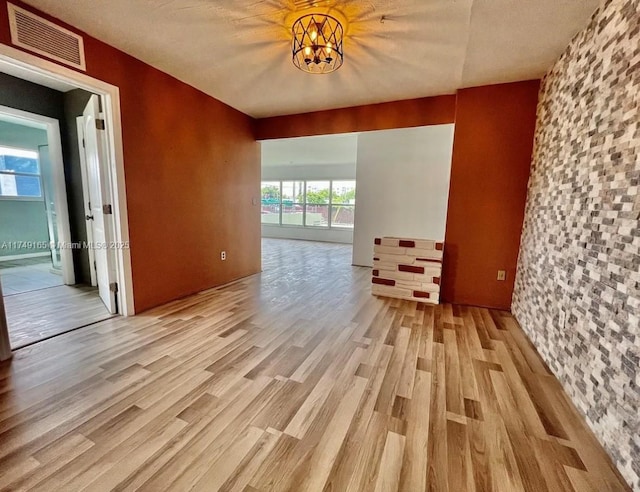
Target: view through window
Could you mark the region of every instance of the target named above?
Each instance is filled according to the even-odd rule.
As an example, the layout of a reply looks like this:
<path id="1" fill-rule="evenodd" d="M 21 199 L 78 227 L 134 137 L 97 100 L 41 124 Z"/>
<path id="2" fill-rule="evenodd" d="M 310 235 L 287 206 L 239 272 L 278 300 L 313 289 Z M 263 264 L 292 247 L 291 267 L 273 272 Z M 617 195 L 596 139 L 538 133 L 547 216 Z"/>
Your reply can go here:
<path id="1" fill-rule="evenodd" d="M 353 228 L 354 222 L 356 191 L 356 180 L 316 180 L 300 181 L 287 180 L 285 181 L 262 181 L 261 195 L 262 199 L 262 223 L 275 225 L 326 228 Z"/>
<path id="2" fill-rule="evenodd" d="M 38 153 L 33 151 L 0 147 L 0 197 L 17 198 L 38 198 L 42 197 L 42 190 L 38 157 Z"/>

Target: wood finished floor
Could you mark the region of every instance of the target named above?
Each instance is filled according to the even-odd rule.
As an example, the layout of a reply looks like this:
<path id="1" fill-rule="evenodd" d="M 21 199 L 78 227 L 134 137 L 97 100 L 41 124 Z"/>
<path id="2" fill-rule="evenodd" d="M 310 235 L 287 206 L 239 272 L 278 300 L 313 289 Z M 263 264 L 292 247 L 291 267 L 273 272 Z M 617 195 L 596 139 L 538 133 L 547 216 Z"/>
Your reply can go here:
<path id="1" fill-rule="evenodd" d="M 61 272 L 56 274 L 54 269 L 53 271 L 51 259 L 47 257 L 32 258 L 4 261 L 0 261 L 0 281 L 2 282 L 3 296 L 9 296 L 56 286 L 64 285 Z"/>
<path id="2" fill-rule="evenodd" d="M 74 491 L 78 490 L 375 491 L 614 491 L 627 490 L 604 453 L 509 313 L 449 305 L 430 307 L 410 302 L 378 299 L 369 294 L 370 269 L 350 267 L 350 249 L 346 246 L 276 240 L 264 241 L 264 273 L 222 288 L 201 293 L 132 318 L 116 318 L 17 351 L 13 362 L 0 365 L 0 490 Z"/>
<path id="3" fill-rule="evenodd" d="M 76 328 L 107 319 L 112 317 L 99 297 L 97 288 L 85 286 L 70 286 L 62 285 L 6 296 L 4 299 L 11 346 L 13 348 L 21 347 Z"/>

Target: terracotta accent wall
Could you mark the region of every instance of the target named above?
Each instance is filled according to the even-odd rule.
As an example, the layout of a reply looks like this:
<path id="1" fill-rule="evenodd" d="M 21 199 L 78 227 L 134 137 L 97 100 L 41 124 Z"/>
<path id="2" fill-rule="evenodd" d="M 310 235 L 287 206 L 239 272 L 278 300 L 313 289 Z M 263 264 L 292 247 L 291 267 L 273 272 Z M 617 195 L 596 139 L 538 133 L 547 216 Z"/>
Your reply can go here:
<path id="1" fill-rule="evenodd" d="M 82 32 L 85 43 L 87 74 L 120 87 L 126 184 L 128 207 L 135 309 L 139 312 L 174 299 L 260 271 L 260 220 L 259 207 L 252 205 L 252 198 L 259 197 L 260 169 L 259 147 L 254 138 L 251 118 L 182 82 Z M 11 46 L 6 1 L 0 0 L 0 42 Z M 227 261 L 220 262 L 220 252 L 227 250 Z M 80 31 L 52 18 L 58 24 L 74 31 Z M 31 11 L 38 12 L 29 6 L 13 2 Z"/>
<path id="2" fill-rule="evenodd" d="M 456 95 L 439 96 L 354 107 L 348 108 L 260 119 L 256 120 L 256 138 L 259 140 L 329 134 L 333 134 L 423 126 L 453 123 L 455 116 Z"/>
<path id="3" fill-rule="evenodd" d="M 640 80 L 640 0 L 608 0 L 602 4 L 587 27 L 575 37 L 563 55 L 549 71 L 542 84 L 532 168 L 513 304 L 513 313 L 611 457 L 633 490 L 640 491 Z"/>
<path id="4" fill-rule="evenodd" d="M 445 302 L 483 306 L 509 310 L 511 303 L 531 160 L 539 86 L 539 80 L 464 89 L 458 92 L 456 114 L 443 269 L 441 299 Z M 506 281 L 497 281 L 497 270 L 506 270 Z"/>

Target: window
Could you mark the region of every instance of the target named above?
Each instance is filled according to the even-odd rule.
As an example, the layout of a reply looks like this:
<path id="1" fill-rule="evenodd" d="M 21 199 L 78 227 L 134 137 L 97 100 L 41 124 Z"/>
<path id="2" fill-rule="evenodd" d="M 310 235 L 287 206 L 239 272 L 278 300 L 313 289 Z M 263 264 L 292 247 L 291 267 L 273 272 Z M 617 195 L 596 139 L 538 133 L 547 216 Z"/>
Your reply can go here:
<path id="1" fill-rule="evenodd" d="M 0 197 L 9 198 L 42 198 L 42 187 L 38 157 L 38 153 L 34 151 L 14 149 L 4 147 L 0 147 Z"/>
<path id="2" fill-rule="evenodd" d="M 261 189 L 261 205 L 262 223 L 271 224 L 279 224 L 280 220 L 280 207 L 281 189 L 280 182 L 263 182 Z"/>
<path id="3" fill-rule="evenodd" d="M 332 227 L 343 228 L 354 228 L 354 222 L 356 186 L 355 181 L 332 181 L 331 220 Z"/>
<path id="4" fill-rule="evenodd" d="M 308 181 L 306 184 L 305 219 L 305 226 L 318 227 L 329 227 L 329 215 L 330 193 L 331 186 L 330 181 Z"/>
<path id="5" fill-rule="evenodd" d="M 262 182 L 262 224 L 268 224 L 290 226 L 299 226 L 319 228 L 353 228 L 354 224 L 356 185 L 355 180 L 312 180 L 308 181 L 270 181 Z"/>
<path id="6" fill-rule="evenodd" d="M 281 215 L 281 225 L 303 225 L 304 209 L 304 181 L 282 181 L 282 188 Z"/>

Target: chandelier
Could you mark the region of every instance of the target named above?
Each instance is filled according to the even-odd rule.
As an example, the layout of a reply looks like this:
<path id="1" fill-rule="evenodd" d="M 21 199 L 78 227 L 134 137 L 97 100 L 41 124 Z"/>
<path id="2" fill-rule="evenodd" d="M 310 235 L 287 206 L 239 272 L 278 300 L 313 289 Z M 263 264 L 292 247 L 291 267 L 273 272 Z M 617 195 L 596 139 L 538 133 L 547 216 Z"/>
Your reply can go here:
<path id="1" fill-rule="evenodd" d="M 343 63 L 343 40 L 344 32 L 342 24 L 334 17 L 324 14 L 308 14 L 299 18 L 294 22 L 292 30 L 293 34 L 293 42 L 292 49 L 294 65 L 302 71 L 315 74 L 324 73 L 330 73 L 338 69 Z"/>

